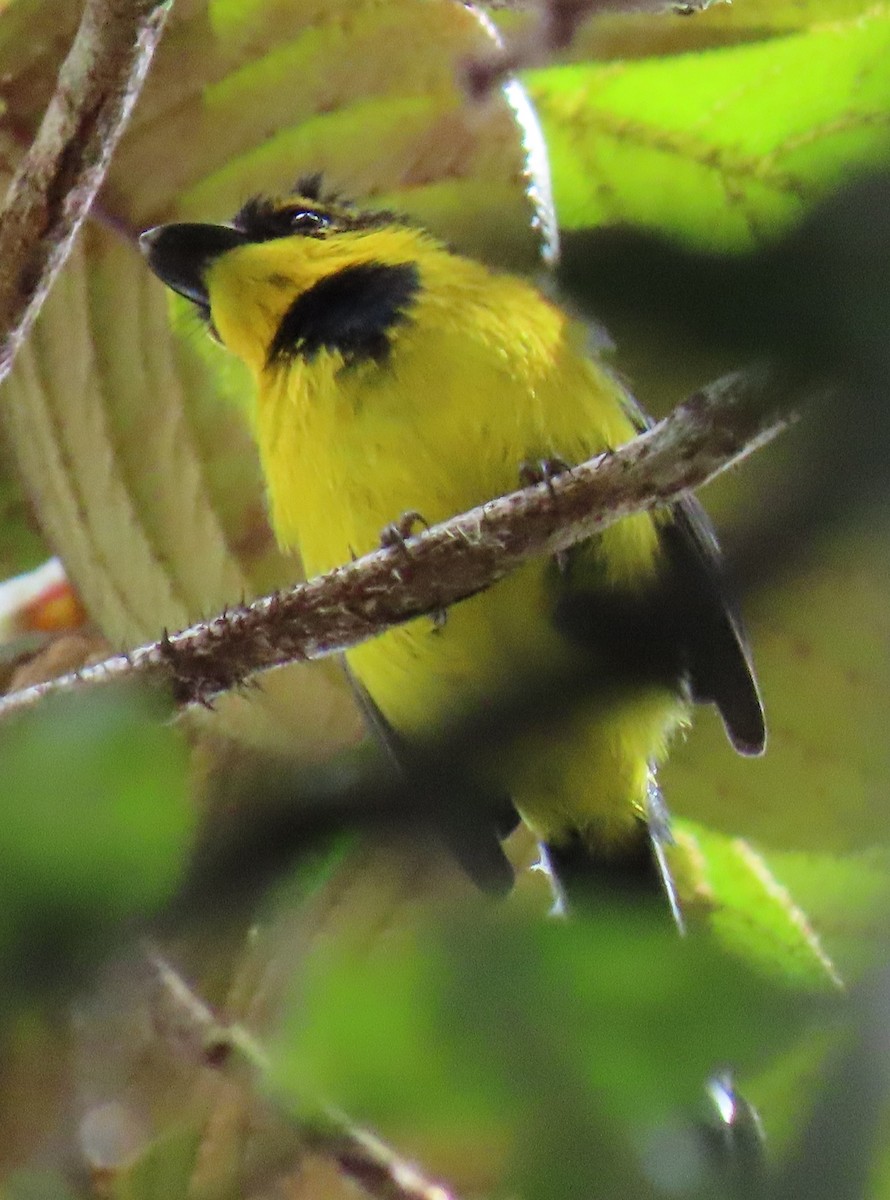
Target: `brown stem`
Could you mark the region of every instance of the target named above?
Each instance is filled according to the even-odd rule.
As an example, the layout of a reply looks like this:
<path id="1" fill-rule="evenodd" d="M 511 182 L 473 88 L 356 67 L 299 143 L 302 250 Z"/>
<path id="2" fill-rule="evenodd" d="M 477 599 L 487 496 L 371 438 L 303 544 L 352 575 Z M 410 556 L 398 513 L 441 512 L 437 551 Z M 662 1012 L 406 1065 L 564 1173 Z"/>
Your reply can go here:
<path id="1" fill-rule="evenodd" d="M 689 15 L 708 7 L 713 0 L 695 0 L 685 3 L 680 0 L 487 0 L 483 0 L 482 7 L 496 9 L 506 8 L 534 12 L 536 19 L 530 29 L 512 38 L 503 48 L 483 57 L 475 58 L 465 65 L 464 77 L 468 92 L 474 98 L 481 99 L 503 83 L 506 76 L 516 71 L 542 65 L 552 60 L 553 56 L 571 46 L 581 26 L 593 17 L 626 13 L 682 13 Z"/>
<path id="2" fill-rule="evenodd" d="M 88 0 L 73 45 L 61 68 L 54 93 L 37 134 L 11 183 L 0 219 L 0 379 L 8 374 L 15 356 L 69 252 L 75 236 L 103 180 L 111 156 L 137 98 L 173 0 Z"/>
<path id="3" fill-rule="evenodd" d="M 776 383 L 767 371 L 753 370 L 716 381 L 675 409 L 670 416 L 620 449 L 602 455 L 539 484 L 499 498 L 412 537 L 402 545 L 384 548 L 319 578 L 223 614 L 213 620 L 67 676 L 19 691 L 0 699 L 0 717 L 31 707 L 45 695 L 83 689 L 123 678 L 169 686 L 177 703 L 209 703 L 215 696 L 242 685 L 257 672 L 292 662 L 318 658 L 342 651 L 411 618 L 436 612 L 481 590 L 533 556 L 555 554 L 599 532 L 625 516 L 671 502 L 735 464 L 780 432 L 789 420 L 779 412 Z"/>
<path id="4" fill-rule="evenodd" d="M 198 1065 L 215 1069 L 252 1094 L 268 1069 L 263 1052 L 246 1031 L 236 1024 L 226 1025 L 216 1018 L 208 1006 L 160 954 L 148 949 L 147 955 L 158 989 L 153 1013 L 155 1028 L 182 1052 L 189 1054 Z M 378 1137 L 359 1127 L 342 1114 L 328 1110 L 317 1120 L 301 1120 L 282 1109 L 280 1114 L 294 1133 L 296 1158 L 299 1147 L 307 1147 L 334 1162 L 340 1170 L 376 1200 L 455 1200 L 451 1191 L 425 1176 L 421 1170 L 400 1156 Z"/>
<path id="5" fill-rule="evenodd" d="M 454 1193 L 441 1184 L 431 1180 L 415 1165 L 400 1157 L 381 1139 L 341 1118 L 338 1122 L 317 1130 L 309 1129 L 303 1133 L 308 1145 L 335 1162 L 342 1173 L 351 1179 L 376 1200 L 453 1200 Z"/>

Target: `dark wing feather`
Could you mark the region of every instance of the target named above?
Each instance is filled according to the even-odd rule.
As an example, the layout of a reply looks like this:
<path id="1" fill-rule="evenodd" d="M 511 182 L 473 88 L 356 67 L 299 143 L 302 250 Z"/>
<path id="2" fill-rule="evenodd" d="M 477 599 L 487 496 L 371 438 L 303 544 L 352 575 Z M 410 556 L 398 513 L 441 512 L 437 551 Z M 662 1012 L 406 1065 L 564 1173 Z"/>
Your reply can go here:
<path id="1" fill-rule="evenodd" d="M 740 619 L 724 585 L 719 548 L 711 523 L 698 501 L 689 495 L 671 509 L 672 518 L 659 531 L 670 568 L 676 630 L 686 661 L 686 672 L 694 701 L 715 703 L 721 715 L 730 741 L 739 753 L 756 756 L 764 750 L 766 738 L 764 715 L 747 642 Z"/>
<path id="2" fill-rule="evenodd" d="M 687 688 L 695 701 L 716 704 L 733 747 L 742 754 L 757 755 L 764 751 L 766 736 L 763 709 L 741 620 L 726 588 L 718 543 L 711 522 L 696 497 L 689 495 L 671 507 L 670 518 L 658 527 L 668 568 L 658 587 L 647 593 L 614 591 L 582 578 L 590 569 L 590 556 L 583 543 L 567 555 L 570 578 L 554 613 L 558 627 L 594 651 L 601 665 L 618 680 L 637 680 Z M 652 421 L 633 397 L 625 393 L 626 413 L 640 431 L 651 427 Z M 582 569 L 572 572 L 573 563 Z"/>
<path id="3" fill-rule="evenodd" d="M 391 726 L 361 684 L 346 670 L 369 729 L 398 770 L 416 777 L 418 789 L 428 787 L 436 791 L 435 804 L 427 803 L 427 825 L 432 826 L 468 877 L 483 891 L 497 895 L 507 895 L 514 883 L 513 869 L 500 843 L 519 823 L 519 815 L 508 798 L 477 795 L 478 789 L 463 771 L 446 771 L 447 783 L 434 776 L 435 764 L 425 758 L 416 765 L 409 744 Z"/>
<path id="4" fill-rule="evenodd" d="M 766 732 L 763 709 L 746 635 L 736 605 L 726 588 L 720 548 L 710 519 L 696 496 L 688 495 L 671 507 L 673 520 L 662 527 L 661 534 L 670 567 L 676 633 L 684 656 L 687 679 L 694 701 L 715 703 L 733 747 L 741 754 L 758 755 L 765 750 Z M 632 394 L 625 393 L 625 404 L 629 417 L 641 432 L 651 427 L 654 422 Z"/>

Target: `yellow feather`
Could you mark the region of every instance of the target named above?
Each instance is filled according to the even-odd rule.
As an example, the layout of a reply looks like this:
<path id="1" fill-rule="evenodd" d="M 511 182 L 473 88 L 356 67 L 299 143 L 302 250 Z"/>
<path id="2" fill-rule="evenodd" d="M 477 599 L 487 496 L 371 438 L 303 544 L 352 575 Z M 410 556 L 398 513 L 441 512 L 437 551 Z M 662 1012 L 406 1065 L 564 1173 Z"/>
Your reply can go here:
<path id="1" fill-rule="evenodd" d="M 378 546 L 383 528 L 411 509 L 436 523 L 517 486 L 523 461 L 558 458 L 570 463 L 628 441 L 635 433 L 615 380 L 585 354 L 585 331 L 528 283 L 460 257 L 418 229 L 393 224 L 327 236 L 277 238 L 237 247 L 215 260 L 206 272 L 213 319 L 221 340 L 253 369 L 257 386 L 256 429 L 275 531 L 283 547 L 298 549 L 309 574 L 321 573 Z M 518 669 L 544 668 L 569 652 L 548 618 L 553 605 L 553 565 L 538 560 L 484 593 L 453 608 L 440 632 L 423 618 L 348 652 L 349 666 L 392 726 L 403 732 L 427 732 L 471 702 L 484 700 Z M 652 689 L 616 711 L 582 710 L 557 730 L 527 738 L 506 767 L 491 768 L 537 835 L 556 844 L 577 831 L 602 853 L 632 837 L 644 812 L 649 763 L 663 756 L 670 733 L 686 716 L 686 706 L 674 692 Z M 267 365 L 268 348 L 291 302 L 321 280 L 361 263 L 415 264 L 421 283 L 408 320 L 391 328 L 389 356 L 348 365 L 336 349 Z M 609 584 L 645 586 L 656 570 L 660 544 L 652 517 L 642 514 L 612 526 L 589 552 L 600 578 Z"/>

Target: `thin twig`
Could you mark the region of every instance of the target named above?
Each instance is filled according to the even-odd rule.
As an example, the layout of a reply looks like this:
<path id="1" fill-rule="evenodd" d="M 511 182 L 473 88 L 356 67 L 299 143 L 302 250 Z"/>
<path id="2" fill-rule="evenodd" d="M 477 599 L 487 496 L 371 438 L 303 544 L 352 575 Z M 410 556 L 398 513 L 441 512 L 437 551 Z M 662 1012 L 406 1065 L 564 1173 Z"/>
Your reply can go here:
<path id="1" fill-rule="evenodd" d="M 197 1064 L 214 1069 L 252 1093 L 260 1090 L 269 1067 L 263 1051 L 241 1024 L 222 1022 L 162 955 L 149 950 L 148 959 L 161 993 L 156 1008 L 156 1027 L 178 1051 L 189 1055 Z M 278 1114 L 294 1132 L 296 1158 L 299 1148 L 308 1148 L 334 1162 L 340 1170 L 376 1200 L 454 1200 L 454 1193 L 429 1179 L 414 1165 L 401 1157 L 378 1137 L 352 1123 L 345 1115 L 328 1109 L 317 1119 L 301 1118 L 278 1106 Z"/>
<path id="2" fill-rule="evenodd" d="M 10 186 L 0 220 L 0 381 L 5 377 L 56 276 L 66 260 L 76 234 L 104 178 L 112 154 L 139 93 L 172 4 L 172 0 L 87 0 L 82 20 L 68 56 L 61 67 L 56 88 L 38 132 Z"/>
<path id="3" fill-rule="evenodd" d="M 504 82 L 505 77 L 516 71 L 546 64 L 558 53 L 571 46 L 581 26 L 590 19 L 600 16 L 635 13 L 692 15 L 709 7 L 715 0 L 695 0 L 685 3 L 680 0 L 490 0 L 482 7 L 533 12 L 536 18 L 531 28 L 514 37 L 503 47 L 489 54 L 471 59 L 465 66 L 463 73 L 467 89 L 472 97 L 482 99 Z"/>
<path id="4" fill-rule="evenodd" d="M 308 1146 L 334 1161 L 342 1172 L 378 1200 L 454 1200 L 454 1193 L 443 1185 L 428 1179 L 416 1165 L 402 1158 L 374 1134 L 353 1125 L 340 1116 L 330 1117 L 327 1126 L 303 1131 Z"/>
<path id="5" fill-rule="evenodd" d="M 169 687 L 177 704 L 202 703 L 243 684 L 257 671 L 338 653 L 413 617 L 437 612 L 484 589 L 533 556 L 556 554 L 601 531 L 625 516 L 669 503 L 713 478 L 777 435 L 789 423 L 775 398 L 776 384 L 767 370 L 753 370 L 716 381 L 678 407 L 670 416 L 617 451 L 606 453 L 540 484 L 503 496 L 409 539 L 404 545 L 382 549 L 323 576 L 130 652 L 0 699 L 0 718 L 31 707 L 44 697 L 128 679 Z"/>

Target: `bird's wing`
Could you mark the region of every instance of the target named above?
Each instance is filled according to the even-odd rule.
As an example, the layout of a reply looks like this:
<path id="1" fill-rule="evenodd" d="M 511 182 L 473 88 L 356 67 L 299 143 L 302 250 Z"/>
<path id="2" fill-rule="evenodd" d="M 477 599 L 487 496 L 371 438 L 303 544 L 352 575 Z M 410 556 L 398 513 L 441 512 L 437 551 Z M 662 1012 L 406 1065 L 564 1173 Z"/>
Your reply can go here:
<path id="1" fill-rule="evenodd" d="M 689 495 L 670 507 L 670 517 L 658 524 L 666 565 L 656 588 L 646 593 L 609 590 L 597 574 L 589 544 L 578 545 L 568 556 L 569 576 L 556 608 L 556 621 L 568 636 L 588 645 L 617 683 L 634 680 L 686 687 L 693 701 L 716 704 L 731 743 L 740 754 L 755 755 L 763 752 L 766 740 L 764 714 L 747 640 L 734 602 L 726 586 L 720 549 L 709 517 L 695 496 Z M 640 432 L 651 427 L 652 421 L 633 396 L 625 392 L 624 402 L 629 418 Z"/>
<path id="2" fill-rule="evenodd" d="M 761 755 L 767 742 L 764 713 L 748 643 L 737 606 L 727 587 L 720 548 L 710 519 L 698 499 L 690 493 L 670 508 L 673 519 L 661 526 L 660 532 L 671 575 L 670 586 L 678 642 L 685 659 L 685 673 L 694 701 L 715 703 L 733 747 L 743 755 Z M 651 427 L 654 421 L 631 393 L 625 391 L 625 406 L 630 418 L 641 432 Z"/>
<path id="3" fill-rule="evenodd" d="M 426 807 L 427 824 L 432 826 L 468 877 L 482 890 L 491 894 L 504 895 L 513 887 L 514 870 L 500 843 L 519 824 L 519 815 L 508 798 L 476 794 L 479 790 L 468 772 L 460 768 L 437 771 L 434 757 L 416 754 L 408 742 L 389 723 L 358 680 L 347 670 L 353 690 L 370 731 L 397 769 L 416 779 L 418 788 L 430 787 L 438 793 L 434 802 L 422 803 L 422 797 L 418 797 L 418 808 Z"/>
<path id="4" fill-rule="evenodd" d="M 746 637 L 732 597 L 728 595 L 724 580 L 719 547 L 709 519 L 697 499 L 690 494 L 671 508 L 671 519 L 659 528 L 670 571 L 670 593 L 679 644 L 685 657 L 685 671 L 694 701 L 714 703 L 721 715 L 730 741 L 738 752 L 751 756 L 762 753 L 766 739 L 764 714 Z"/>

